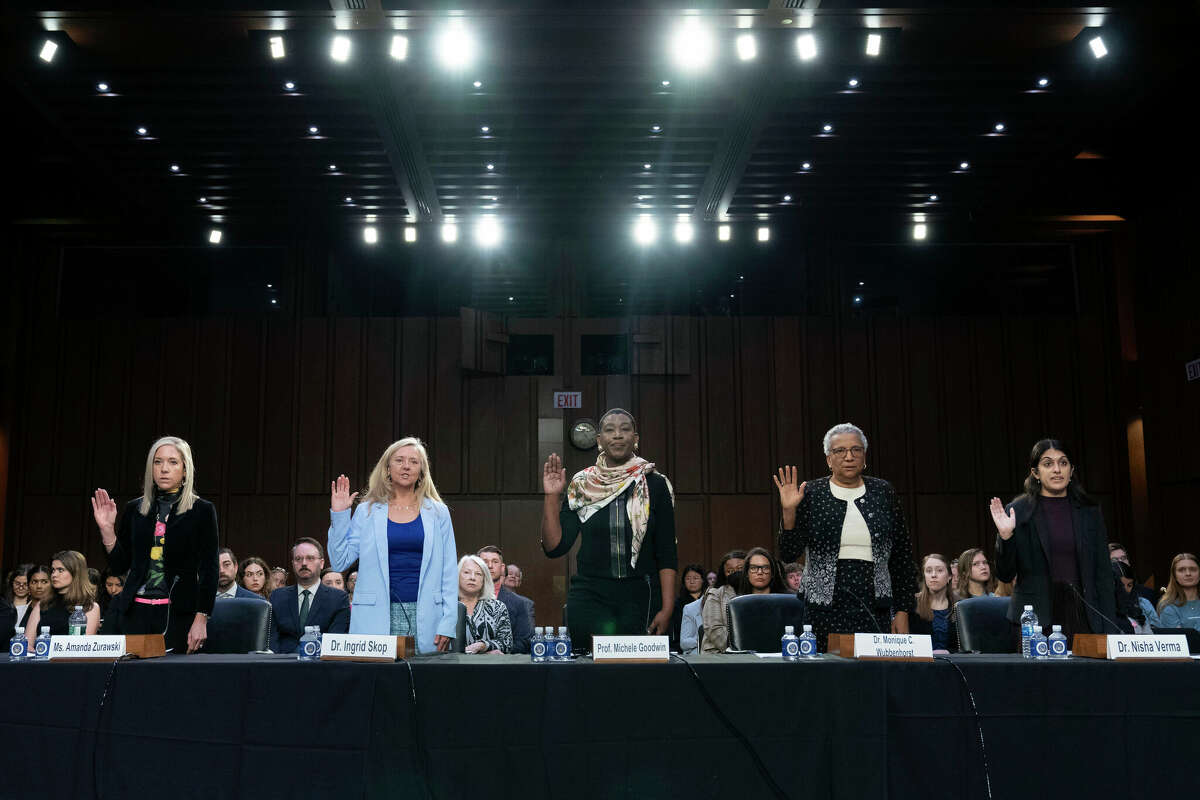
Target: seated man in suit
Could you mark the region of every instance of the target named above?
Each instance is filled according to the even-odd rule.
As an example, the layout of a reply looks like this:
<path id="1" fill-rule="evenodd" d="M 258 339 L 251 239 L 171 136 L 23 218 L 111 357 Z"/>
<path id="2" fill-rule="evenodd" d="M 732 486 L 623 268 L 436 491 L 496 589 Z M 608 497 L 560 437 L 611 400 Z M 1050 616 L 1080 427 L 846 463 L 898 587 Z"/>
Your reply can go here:
<path id="1" fill-rule="evenodd" d="M 325 564 L 323 548 L 317 540 L 307 537 L 298 540 L 291 551 L 296 584 L 272 591 L 270 599 L 273 609 L 269 649 L 276 653 L 295 653 L 306 626 L 316 625 L 322 633 L 348 633 L 350 614 L 349 597 L 346 592 L 321 584 L 319 577 Z"/>
<path id="2" fill-rule="evenodd" d="M 237 581 L 238 561 L 231 548 L 225 547 L 218 550 L 218 579 L 216 599 L 229 598 L 241 598 L 261 600 L 260 596 L 244 588 Z"/>
<path id="3" fill-rule="evenodd" d="M 480 549 L 476 554 L 485 562 L 492 577 L 496 593 L 496 597 L 508 610 L 512 628 L 513 640 L 511 653 L 529 653 L 531 640 L 533 633 L 534 605 L 532 600 L 517 594 L 504 586 L 505 566 L 502 553 L 498 547 L 489 545 Z"/>

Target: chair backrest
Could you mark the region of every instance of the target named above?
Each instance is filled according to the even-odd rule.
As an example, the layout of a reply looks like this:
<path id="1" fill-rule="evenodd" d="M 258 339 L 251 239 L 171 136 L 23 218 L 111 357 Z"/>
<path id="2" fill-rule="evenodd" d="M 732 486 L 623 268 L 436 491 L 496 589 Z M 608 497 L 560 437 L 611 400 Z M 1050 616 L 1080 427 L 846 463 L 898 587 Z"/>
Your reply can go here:
<path id="1" fill-rule="evenodd" d="M 961 600 L 955 605 L 960 651 L 982 653 L 1016 653 L 1016 644 L 1011 625 L 1006 616 L 1012 599 L 1005 597 L 989 597 L 983 596 Z"/>
<path id="2" fill-rule="evenodd" d="M 269 648 L 272 607 L 266 600 L 247 598 L 221 598 L 216 601 L 207 626 L 207 639 L 202 652 L 212 654 L 224 653 L 237 654 L 265 651 Z"/>
<path id="3" fill-rule="evenodd" d="M 455 642 L 455 652 L 464 654 L 466 645 L 466 630 L 467 610 L 465 604 L 458 601 Z"/>
<path id="4" fill-rule="evenodd" d="M 727 619 L 729 635 L 729 648 L 735 650 L 751 650 L 757 652 L 770 652 L 779 650 L 785 626 L 792 625 L 797 635 L 802 631 L 805 615 L 805 604 L 793 594 L 748 594 L 731 598 L 727 605 Z"/>

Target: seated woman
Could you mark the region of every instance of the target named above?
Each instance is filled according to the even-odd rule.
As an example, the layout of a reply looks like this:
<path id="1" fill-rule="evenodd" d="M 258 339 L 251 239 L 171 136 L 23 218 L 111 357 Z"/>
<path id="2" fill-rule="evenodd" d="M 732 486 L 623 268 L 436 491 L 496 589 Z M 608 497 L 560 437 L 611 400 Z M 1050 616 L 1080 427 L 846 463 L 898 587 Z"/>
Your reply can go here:
<path id="1" fill-rule="evenodd" d="M 756 547 L 748 551 L 744 569 L 738 587 L 738 594 L 777 594 L 790 593 L 779 563 L 765 548 Z"/>
<path id="2" fill-rule="evenodd" d="M 1164 595 L 1158 605 L 1158 613 L 1162 627 L 1167 628 L 1191 627 L 1200 630 L 1200 564 L 1195 555 L 1188 553 L 1180 553 L 1174 557 L 1171 563 L 1169 582 Z"/>
<path id="3" fill-rule="evenodd" d="M 960 599 L 979 596 L 995 596 L 999 581 L 992 572 L 990 563 L 982 548 L 971 548 L 962 552 L 957 561 L 957 577 L 953 583 L 953 589 Z"/>
<path id="4" fill-rule="evenodd" d="M 13 608 L 16 618 L 14 624 L 19 623 L 25 616 L 32 603 L 30 594 L 27 574 L 33 565 L 29 564 L 22 564 L 10 571 L 7 577 L 7 589 L 6 598 Z"/>
<path id="5" fill-rule="evenodd" d="M 1153 627 L 1164 627 L 1159 617 L 1150 601 L 1136 592 L 1133 568 L 1126 562 L 1112 560 L 1112 566 L 1119 579 L 1116 604 L 1118 615 L 1128 619 L 1134 634 L 1153 634 Z"/>
<path id="6" fill-rule="evenodd" d="M 24 610 L 23 614 L 18 621 L 18 625 L 25 629 L 34 608 L 49 601 L 51 593 L 50 574 L 50 568 L 42 565 L 29 567 L 26 573 L 26 577 L 29 588 L 29 601 Z"/>
<path id="7" fill-rule="evenodd" d="M 682 610 L 679 643 L 680 652 L 685 655 L 698 653 L 703 626 L 702 611 L 703 597 L 686 604 Z"/>
<path id="8" fill-rule="evenodd" d="M 702 600 L 701 615 L 704 630 L 700 648 L 703 653 L 721 653 L 726 649 L 728 642 L 728 632 L 726 626 L 726 609 L 729 599 L 737 595 L 737 586 L 740 581 L 746 555 L 744 551 L 733 550 L 723 556 L 718 570 L 715 584 L 707 590 Z"/>
<path id="9" fill-rule="evenodd" d="M 932 639 L 932 648 L 935 653 L 955 653 L 959 648 L 954 606 L 959 599 L 949 587 L 951 573 L 949 560 L 939 554 L 933 553 L 922 558 L 922 582 L 920 591 L 916 595 L 916 614 L 910 618 L 910 633 L 930 635 Z"/>
<path id="10" fill-rule="evenodd" d="M 330 568 L 326 568 L 321 572 L 320 579 L 322 584 L 326 586 L 340 590 L 345 591 L 344 577 L 341 572 Z"/>
<path id="11" fill-rule="evenodd" d="M 95 588 L 88 578 L 86 560 L 80 552 L 67 550 L 55 553 L 51 562 L 50 579 L 52 590 L 47 598 L 31 610 L 26 628 L 26 638 L 32 643 L 39 633 L 41 627 L 49 627 L 51 635 L 65 635 L 69 633 L 68 620 L 75 606 L 82 606 L 87 620 L 85 633 L 92 636 L 98 632 L 100 624 L 100 609 L 95 600 Z"/>
<path id="12" fill-rule="evenodd" d="M 465 653 L 470 654 L 484 653 L 499 654 L 511 652 L 512 644 L 512 630 L 507 608 L 495 596 L 495 589 L 490 573 L 482 559 L 474 555 L 466 555 L 459 561 L 459 601 L 467 608 L 466 641 Z"/>
<path id="13" fill-rule="evenodd" d="M 705 587 L 704 568 L 698 564 L 689 564 L 682 569 L 679 593 L 676 600 L 671 623 L 671 638 L 670 643 L 673 648 L 681 648 L 680 643 L 684 607 L 702 597 Z"/>
<path id="14" fill-rule="evenodd" d="M 246 589 L 269 601 L 271 589 L 270 577 L 271 573 L 269 565 L 261 557 L 251 556 L 242 560 L 239 566 L 238 577 L 238 582 Z"/>

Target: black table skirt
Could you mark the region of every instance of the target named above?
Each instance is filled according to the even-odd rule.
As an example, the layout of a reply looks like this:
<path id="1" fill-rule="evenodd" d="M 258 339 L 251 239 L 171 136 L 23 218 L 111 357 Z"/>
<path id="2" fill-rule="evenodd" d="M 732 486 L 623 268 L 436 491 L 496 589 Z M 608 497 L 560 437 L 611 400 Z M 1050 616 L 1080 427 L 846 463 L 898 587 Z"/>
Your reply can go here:
<path id="1" fill-rule="evenodd" d="M 310 797 L 552 798 L 769 798 L 772 790 L 743 746 L 708 704 L 686 665 L 530 664 L 525 656 L 448 656 L 414 659 L 415 717 L 409 669 L 403 664 L 300 663 L 290 656 L 195 656 L 119 663 L 97 732 L 99 701 L 111 668 L 109 664 L 0 664 L 1 796 L 26 796 L 36 775 L 44 797 L 277 797 L 298 792 Z M 774 781 L 792 798 L 987 797 L 975 717 L 959 675 L 950 663 L 853 662 L 830 657 L 814 663 L 789 664 L 746 656 L 701 656 L 688 659 L 719 709 L 750 742 Z M 1200 663 L 1028 662 L 1008 656 L 955 656 L 980 708 L 993 797 L 1146 797 L 1189 792 L 1194 785 L 1193 763 L 1200 749 Z"/>

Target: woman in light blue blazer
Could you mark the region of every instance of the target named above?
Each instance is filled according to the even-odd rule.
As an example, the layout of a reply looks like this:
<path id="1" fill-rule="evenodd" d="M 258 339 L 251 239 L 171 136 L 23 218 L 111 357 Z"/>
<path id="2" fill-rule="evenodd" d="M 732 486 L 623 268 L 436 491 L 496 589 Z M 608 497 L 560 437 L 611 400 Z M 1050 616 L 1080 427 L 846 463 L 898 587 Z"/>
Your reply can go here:
<path id="1" fill-rule="evenodd" d="M 458 594 L 456 545 L 449 510 L 438 493 L 431 476 L 427 452 L 420 439 L 408 437 L 389 445 L 372 471 L 361 503 L 350 513 L 358 493 L 350 494 L 350 480 L 342 474 L 331 485 L 331 523 L 328 534 L 328 550 L 333 568 L 342 572 L 356 560 L 360 561 L 351 614 L 350 633 L 414 636 L 419 654 L 449 650 L 455 634 Z"/>

